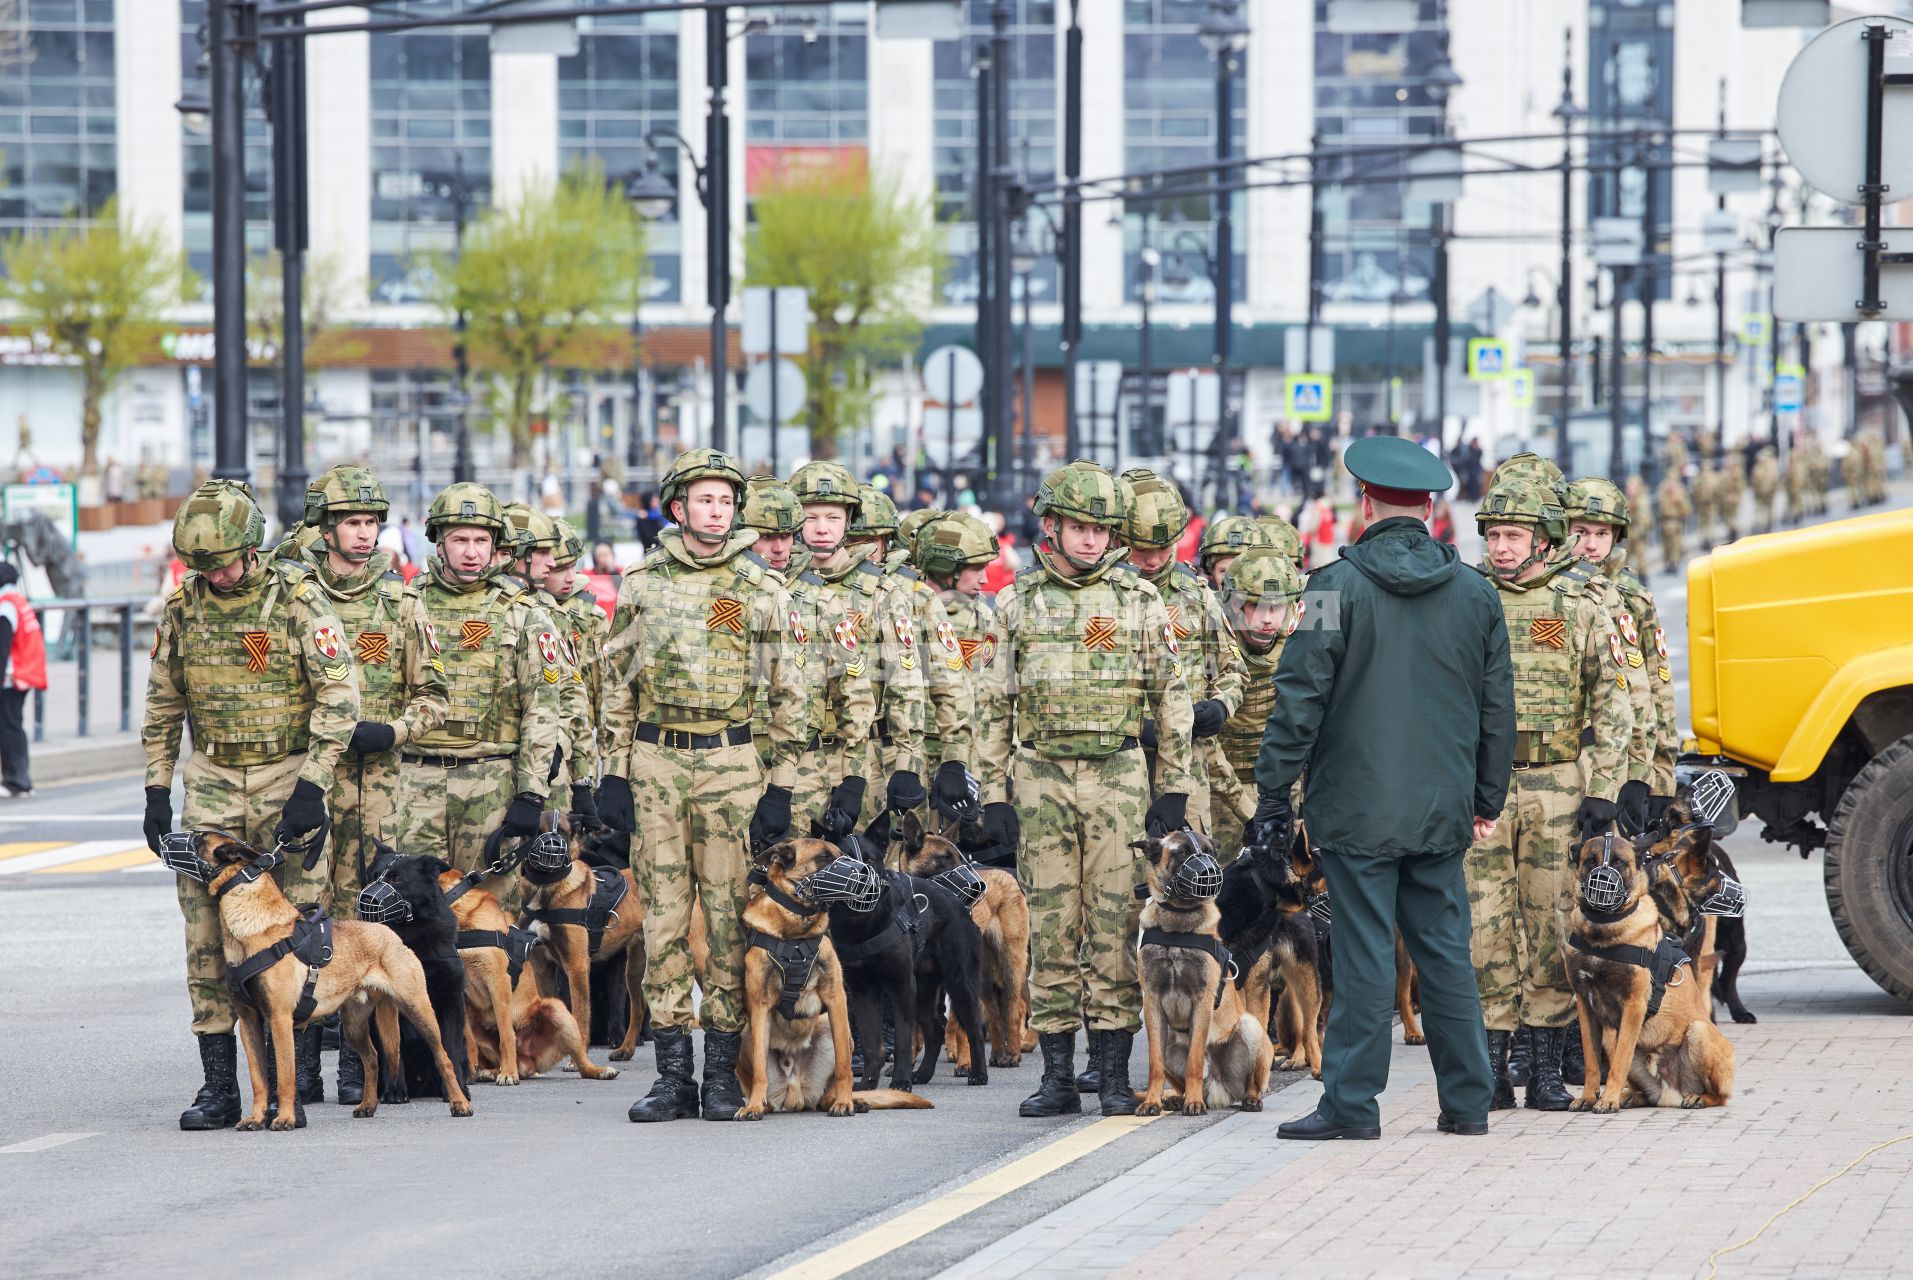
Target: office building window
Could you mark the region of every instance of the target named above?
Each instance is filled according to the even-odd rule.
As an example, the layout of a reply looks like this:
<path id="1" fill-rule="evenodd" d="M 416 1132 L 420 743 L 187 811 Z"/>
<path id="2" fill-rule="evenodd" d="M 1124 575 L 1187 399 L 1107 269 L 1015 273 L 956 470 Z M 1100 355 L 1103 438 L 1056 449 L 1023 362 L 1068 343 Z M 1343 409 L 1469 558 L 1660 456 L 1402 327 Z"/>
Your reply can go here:
<path id="1" fill-rule="evenodd" d="M 112 0 L 38 0 L 30 6 L 21 3 L 12 15 L 10 37 L 23 44 L 23 59 L 0 67 L 0 231 L 9 232 L 90 216 L 116 193 L 115 46 Z"/>
<path id="2" fill-rule="evenodd" d="M 273 246 L 271 195 L 271 140 L 258 71 L 248 62 L 243 69 L 246 108 L 244 119 L 244 180 L 247 256 L 265 255 Z M 181 121 L 183 181 L 182 238 L 190 266 L 196 275 L 202 301 L 211 301 L 212 251 L 212 146 L 207 129 L 188 127 Z M 191 79 L 202 56 L 200 32 L 206 16 L 206 0 L 180 0 L 182 82 Z"/>
<path id="3" fill-rule="evenodd" d="M 772 152 L 789 145 L 862 147 L 868 141 L 868 6 L 860 3 L 793 6 L 776 10 L 769 32 L 746 35 L 746 135 L 757 162 L 752 172 L 762 176 L 766 165 L 776 162 Z"/>

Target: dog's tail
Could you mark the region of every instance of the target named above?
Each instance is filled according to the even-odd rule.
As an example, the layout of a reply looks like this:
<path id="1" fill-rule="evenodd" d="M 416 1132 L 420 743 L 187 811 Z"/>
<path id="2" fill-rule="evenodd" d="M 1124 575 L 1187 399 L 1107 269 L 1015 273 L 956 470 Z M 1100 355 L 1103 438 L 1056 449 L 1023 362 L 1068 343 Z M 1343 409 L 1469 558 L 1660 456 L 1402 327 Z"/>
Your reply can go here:
<path id="1" fill-rule="evenodd" d="M 856 1101 L 865 1104 L 872 1110 L 911 1109 L 933 1109 L 933 1103 L 920 1095 L 897 1089 L 857 1090 L 852 1094 Z"/>

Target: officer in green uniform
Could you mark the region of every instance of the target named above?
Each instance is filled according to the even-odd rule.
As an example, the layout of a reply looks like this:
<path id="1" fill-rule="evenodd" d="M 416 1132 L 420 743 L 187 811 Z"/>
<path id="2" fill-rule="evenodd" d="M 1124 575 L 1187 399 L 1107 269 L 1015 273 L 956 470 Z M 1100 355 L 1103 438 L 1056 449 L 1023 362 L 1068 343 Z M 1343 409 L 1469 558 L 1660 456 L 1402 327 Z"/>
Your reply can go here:
<path id="1" fill-rule="evenodd" d="M 1052 473 L 1038 490 L 1033 508 L 1045 532 L 1035 558 L 997 598 L 1002 652 L 983 680 L 979 698 L 981 796 L 990 844 L 1021 849 L 1016 866 L 1029 906 L 1032 939 L 1031 1020 L 1044 1056 L 1043 1082 L 1018 1110 L 1024 1117 L 1049 1117 L 1081 1110 L 1073 1060 L 1075 1028 L 1086 1024 L 1098 1033 L 1103 1114 L 1134 1114 L 1127 1064 L 1142 1008 L 1137 966 L 1138 871 L 1130 844 L 1141 830 L 1159 836 L 1184 826 L 1188 796 L 1199 780 L 1192 742 L 1193 712 L 1180 661 L 1180 647 L 1158 591 L 1126 564 L 1114 536 L 1124 517 L 1118 481 L 1097 464 L 1078 460 Z M 1149 771 L 1139 743 L 1144 721 L 1154 719 L 1159 731 L 1158 790 L 1151 802 Z"/>
<path id="2" fill-rule="evenodd" d="M 628 1113 L 634 1123 L 697 1117 L 728 1122 L 745 1104 L 735 1070 L 746 1017 L 742 994 L 744 943 L 739 917 L 747 897 L 751 850 L 767 848 L 786 835 L 806 726 L 805 668 L 790 596 L 761 558 L 748 550 L 758 534 L 735 523 L 746 482 L 733 456 L 708 448 L 681 454 L 660 485 L 661 500 L 674 525 L 661 533 L 658 547 L 623 578 L 606 658 L 604 770 L 597 803 L 602 819 L 614 830 L 635 834 L 632 860 L 644 897 L 645 989 L 656 1036 L 657 1080 Z M 710 945 L 701 1017 L 706 1055 L 701 1092 L 695 1078 L 690 927 L 694 903 L 702 905 Z M 761 765 L 751 732 L 754 683 L 768 683 L 771 766 Z"/>
<path id="3" fill-rule="evenodd" d="M 571 811 L 597 818 L 593 788 L 601 770 L 600 747 L 602 716 L 602 651 L 609 634 L 610 620 L 585 582 L 579 567 L 586 548 L 582 536 L 564 520 L 557 520 L 559 543 L 543 585 L 546 595 L 555 602 L 550 614 L 560 633 L 560 645 L 571 668 L 573 681 L 582 687 L 585 700 L 585 727 L 582 738 L 573 742 L 578 754 L 572 764 Z"/>
<path id="4" fill-rule="evenodd" d="M 1209 522 L 1199 543 L 1197 559 L 1200 571 L 1213 589 L 1219 590 L 1226 572 L 1234 557 L 1252 547 L 1275 545 L 1269 532 L 1249 516 L 1230 516 Z"/>
<path id="5" fill-rule="evenodd" d="M 174 522 L 173 547 L 190 572 L 166 599 L 156 628 L 142 736 L 146 759 L 143 833 L 155 854 L 172 828 L 171 792 L 185 725 L 191 724 L 193 751 L 184 763 L 184 826 L 221 828 L 261 849 L 284 847 L 289 857 L 272 875 L 294 904 L 324 904 L 330 891 L 326 854 L 326 793 L 361 714 L 359 679 L 342 624 L 304 565 L 288 560 L 261 561 L 264 516 L 249 488 L 234 480 L 202 483 L 182 504 Z M 237 1123 L 240 1113 L 233 1006 L 227 989 L 224 945 L 216 904 L 202 883 L 181 873 L 176 889 L 184 921 L 188 987 L 205 1083 L 179 1120 L 182 1130 L 218 1129 Z M 322 1099 L 317 1020 L 300 1033 L 295 1046 L 300 1103 Z"/>
<path id="6" fill-rule="evenodd" d="M 1280 548 L 1252 548 L 1235 558 L 1226 572 L 1219 601 L 1229 636 L 1238 648 L 1245 666 L 1243 699 L 1220 733 L 1221 769 L 1211 763 L 1210 786 L 1218 850 L 1226 864 L 1241 848 L 1242 829 L 1256 808 L 1256 763 L 1276 698 L 1274 678 L 1286 640 L 1304 616 L 1302 575 Z"/>
<path id="7" fill-rule="evenodd" d="M 1453 478 L 1441 461 L 1405 438 L 1376 435 L 1350 444 L 1343 462 L 1362 487 L 1363 537 L 1309 577 L 1312 606 L 1286 642 L 1275 677 L 1275 704 L 1256 767 L 1259 804 L 1244 834 L 1244 858 L 1286 857 L 1292 830 L 1291 789 L 1306 764 L 1310 779 L 1301 814 L 1324 865 L 1335 915 L 1335 986 L 1325 1034 L 1322 1099 L 1312 1114 L 1279 1126 L 1279 1137 L 1296 1139 L 1378 1138 L 1377 1096 L 1387 1081 L 1395 977 L 1394 938 L 1398 928 L 1419 973 L 1423 1020 L 1437 1081 L 1442 1133 L 1484 1134 L 1492 1089 L 1470 948 L 1470 916 L 1463 864 L 1469 844 L 1486 837 L 1505 801 L 1515 729 L 1507 632 L 1492 588 L 1427 531 L 1433 494 L 1451 488 Z"/>

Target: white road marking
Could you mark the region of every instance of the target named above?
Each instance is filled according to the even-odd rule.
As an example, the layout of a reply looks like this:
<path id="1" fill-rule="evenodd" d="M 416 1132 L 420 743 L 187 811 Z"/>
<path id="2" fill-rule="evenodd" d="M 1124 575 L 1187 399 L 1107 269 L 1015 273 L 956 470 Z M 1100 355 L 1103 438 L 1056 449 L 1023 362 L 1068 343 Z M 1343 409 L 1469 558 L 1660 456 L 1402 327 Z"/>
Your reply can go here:
<path id="1" fill-rule="evenodd" d="M 0 860 L 0 876 L 12 876 L 109 854 L 123 852 L 138 846 L 141 842 L 135 837 L 131 839 L 102 840 L 77 842 L 56 849 Z"/>
<path id="2" fill-rule="evenodd" d="M 104 815 L 98 814 L 69 814 L 21 810 L 0 811 L 0 828 L 37 823 L 122 823 L 137 829 L 143 821 L 143 815 L 138 813 Z"/>
<path id="3" fill-rule="evenodd" d="M 96 1132 L 54 1132 L 0 1148 L 0 1154 L 30 1154 L 100 1135 Z"/>

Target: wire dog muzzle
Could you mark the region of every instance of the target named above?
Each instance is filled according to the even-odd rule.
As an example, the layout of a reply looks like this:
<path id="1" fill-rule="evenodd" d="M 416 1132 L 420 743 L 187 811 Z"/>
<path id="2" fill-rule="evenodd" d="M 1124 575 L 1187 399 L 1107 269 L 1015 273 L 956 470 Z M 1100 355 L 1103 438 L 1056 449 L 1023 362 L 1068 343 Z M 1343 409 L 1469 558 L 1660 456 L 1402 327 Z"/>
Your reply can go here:
<path id="1" fill-rule="evenodd" d="M 222 869 L 204 861 L 197 852 L 196 832 L 189 830 L 167 832 L 161 838 L 160 860 L 177 874 L 207 887 Z M 229 889 L 235 885 L 253 883 L 285 861 L 282 851 L 276 848 L 268 852 L 258 854 L 251 863 L 241 865 L 237 875 L 222 888 Z M 238 838 L 226 832 L 215 832 L 239 844 Z"/>
<path id="2" fill-rule="evenodd" d="M 533 837 L 520 850 L 526 870 L 534 875 L 547 877 L 562 876 L 568 872 L 573 861 L 568 843 L 564 835 L 556 831 L 544 831 Z"/>
<path id="3" fill-rule="evenodd" d="M 1742 918 L 1745 913 L 1747 899 L 1745 887 L 1734 878 L 1722 874 L 1720 887 L 1701 902 L 1699 910 L 1704 915 L 1732 918 Z"/>
<path id="4" fill-rule="evenodd" d="M 875 867 L 857 858 L 844 855 L 814 873 L 795 882 L 799 895 L 814 903 L 841 903 L 856 913 L 868 913 L 878 906 L 882 896 L 882 881 Z"/>
<path id="5" fill-rule="evenodd" d="M 1612 863 L 1613 833 L 1602 836 L 1601 861 L 1587 870 L 1581 878 L 1580 893 L 1583 904 L 1597 912 L 1610 913 L 1617 911 L 1625 904 L 1628 894 L 1627 881 L 1621 870 Z"/>
<path id="6" fill-rule="evenodd" d="M 1308 896 L 1306 900 L 1306 908 L 1311 917 L 1325 925 L 1332 924 L 1332 915 L 1329 895 L 1325 890 Z"/>
<path id="7" fill-rule="evenodd" d="M 1186 857 L 1179 863 L 1170 877 L 1167 886 L 1172 896 L 1184 901 L 1208 901 L 1218 896 L 1222 886 L 1222 870 L 1216 858 L 1205 852 L 1196 852 Z"/>
<path id="8" fill-rule="evenodd" d="M 966 910 L 972 909 L 985 893 L 985 883 L 973 863 L 963 862 L 931 878 L 932 882 L 941 885 L 958 898 Z"/>
<path id="9" fill-rule="evenodd" d="M 365 885 L 358 896 L 357 912 L 359 920 L 390 926 L 411 922 L 415 917 L 412 906 L 391 883 L 379 878 Z"/>

